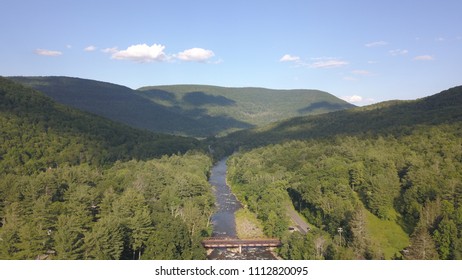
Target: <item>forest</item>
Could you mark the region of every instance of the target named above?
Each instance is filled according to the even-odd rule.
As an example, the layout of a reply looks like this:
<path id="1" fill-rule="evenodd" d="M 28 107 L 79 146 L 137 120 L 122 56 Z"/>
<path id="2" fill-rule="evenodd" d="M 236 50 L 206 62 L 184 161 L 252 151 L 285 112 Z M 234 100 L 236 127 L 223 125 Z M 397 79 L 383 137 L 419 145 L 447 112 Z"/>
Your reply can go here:
<path id="1" fill-rule="evenodd" d="M 240 199 L 263 222 L 266 235 L 283 238 L 285 244 L 280 250 L 281 256 L 288 259 L 462 259 L 462 125 L 458 124 L 416 128 L 411 134 L 398 137 L 392 135 L 369 137 L 338 136 L 330 139 L 298 141 L 290 141 L 236 154 L 229 160 L 229 181 Z M 288 202 L 294 204 L 295 208 L 303 214 L 312 226 L 310 233 L 305 236 L 298 234 L 288 234 L 284 227 L 288 223 L 284 207 Z"/>
<path id="2" fill-rule="evenodd" d="M 117 162 L 109 168 L 96 168 L 86 164 L 71 166 L 65 165 L 32 175 L 4 175 L 0 183 L 2 225 L 0 229 L 1 244 L 0 249 L 0 259 L 100 259 L 107 260 L 130 259 L 205 259 L 205 252 L 200 243 L 201 238 L 209 234 L 208 222 L 214 208 L 214 200 L 207 182 L 207 173 L 211 163 L 207 156 L 197 153 L 188 153 L 182 156 L 174 156 L 144 161 Z"/>
<path id="3" fill-rule="evenodd" d="M 0 78 L 0 259 L 205 259 L 205 252 L 200 243 L 201 237 L 209 234 L 209 220 L 214 204 L 207 178 L 211 163 L 210 158 L 202 153 L 193 151 L 200 144 L 196 139 L 165 135 L 135 129 L 58 104 L 39 92 Z"/>

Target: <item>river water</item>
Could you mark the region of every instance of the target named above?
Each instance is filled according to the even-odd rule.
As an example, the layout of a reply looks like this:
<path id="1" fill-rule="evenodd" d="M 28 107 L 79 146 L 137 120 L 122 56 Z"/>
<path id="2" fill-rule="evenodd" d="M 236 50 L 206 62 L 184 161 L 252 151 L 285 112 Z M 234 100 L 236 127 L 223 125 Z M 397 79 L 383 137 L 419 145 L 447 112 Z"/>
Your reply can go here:
<path id="1" fill-rule="evenodd" d="M 240 203 L 236 198 L 226 183 L 227 158 L 224 158 L 213 166 L 209 180 L 209 182 L 214 188 L 214 193 L 216 200 L 217 211 L 212 217 L 213 230 L 212 237 L 223 237 L 236 238 L 235 212 L 242 207 Z M 269 249 L 261 248 L 243 248 L 241 253 L 235 252 L 233 250 L 221 249 L 215 249 L 208 255 L 208 259 L 223 260 L 228 260 L 232 259 L 239 260 L 263 260 L 276 259 Z"/>

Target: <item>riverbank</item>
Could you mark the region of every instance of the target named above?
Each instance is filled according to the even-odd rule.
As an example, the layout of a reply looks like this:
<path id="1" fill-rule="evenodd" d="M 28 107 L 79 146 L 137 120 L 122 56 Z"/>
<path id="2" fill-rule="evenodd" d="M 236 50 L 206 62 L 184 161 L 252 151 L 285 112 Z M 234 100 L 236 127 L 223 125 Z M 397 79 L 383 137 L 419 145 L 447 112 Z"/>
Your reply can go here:
<path id="1" fill-rule="evenodd" d="M 263 227 L 260 221 L 256 218 L 255 214 L 244 208 L 241 208 L 235 213 L 236 229 L 237 236 L 241 239 L 264 238 L 265 236 L 263 232 Z"/>

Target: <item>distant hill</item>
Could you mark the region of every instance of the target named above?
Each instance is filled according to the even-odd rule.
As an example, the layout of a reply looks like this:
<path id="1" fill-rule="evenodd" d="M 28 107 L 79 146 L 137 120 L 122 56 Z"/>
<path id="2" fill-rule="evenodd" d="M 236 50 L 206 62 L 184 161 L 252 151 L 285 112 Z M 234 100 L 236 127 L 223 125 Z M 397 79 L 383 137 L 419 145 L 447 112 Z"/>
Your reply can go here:
<path id="1" fill-rule="evenodd" d="M 165 106 L 178 113 L 184 114 L 192 118 L 198 119 L 217 118 L 224 117 L 229 120 L 238 120 L 242 125 L 246 123 L 247 127 L 238 126 L 234 128 L 247 128 L 251 126 L 259 126 L 298 116 L 310 115 L 346 109 L 354 106 L 326 92 L 315 90 L 300 89 L 296 90 L 279 90 L 250 87 L 236 88 L 201 85 L 173 85 L 169 86 L 159 86 L 145 87 L 138 89 L 140 95 Z"/>
<path id="2" fill-rule="evenodd" d="M 458 86 L 428 97 L 412 101 L 389 101 L 362 107 L 313 116 L 299 117 L 270 124 L 266 126 L 233 133 L 226 137 L 220 138 L 215 143 L 230 152 L 238 147 L 254 147 L 283 142 L 289 140 L 298 140 L 329 137 L 340 135 L 384 135 L 388 134 L 399 135 L 405 135 L 417 127 L 462 122 L 462 86 Z"/>
<path id="3" fill-rule="evenodd" d="M 73 165 L 84 164 L 105 165 L 119 160 L 140 159 L 147 159 L 168 154 L 183 153 L 198 146 L 198 142 L 196 139 L 155 133 L 143 130 L 139 130 L 95 115 L 82 112 L 56 102 L 42 93 L 9 80 L 0 77 L 0 130 L 2 137 L 0 143 L 0 175 L 4 173 L 24 173 L 28 174 L 64 163 Z"/>
<path id="4" fill-rule="evenodd" d="M 98 81 L 66 77 L 9 77 L 13 80 L 38 90 L 51 97 L 58 102 L 117 121 L 136 127 L 158 132 L 199 137 L 205 137 L 224 134 L 293 117 L 328 112 L 352 107 L 354 106 L 325 92 L 310 90 L 274 90 L 259 88 L 228 88 L 211 86 L 187 85 L 145 87 L 135 90 L 122 86 Z"/>

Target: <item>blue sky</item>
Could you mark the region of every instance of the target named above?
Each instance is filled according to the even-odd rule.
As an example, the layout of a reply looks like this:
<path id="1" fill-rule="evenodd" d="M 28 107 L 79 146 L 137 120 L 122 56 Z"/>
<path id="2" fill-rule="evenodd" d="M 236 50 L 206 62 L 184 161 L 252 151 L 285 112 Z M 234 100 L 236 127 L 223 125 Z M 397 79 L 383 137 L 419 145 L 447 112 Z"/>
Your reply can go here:
<path id="1" fill-rule="evenodd" d="M 2 0 L 0 23 L 2 30 L 0 49 L 0 76 L 20 75 L 29 76 L 63 75 L 106 81 L 134 88 L 150 85 L 181 84 L 206 84 L 237 87 L 251 86 L 284 89 L 306 88 L 324 90 L 358 105 L 368 104 L 393 99 L 414 99 L 430 95 L 462 83 L 462 0 L 394 0 L 382 1 L 360 0 L 322 0 L 317 1 L 275 0 L 270 1 L 250 0 L 216 1 L 208 0 L 187 1 L 171 0 L 162 1 L 50 0 Z"/>

